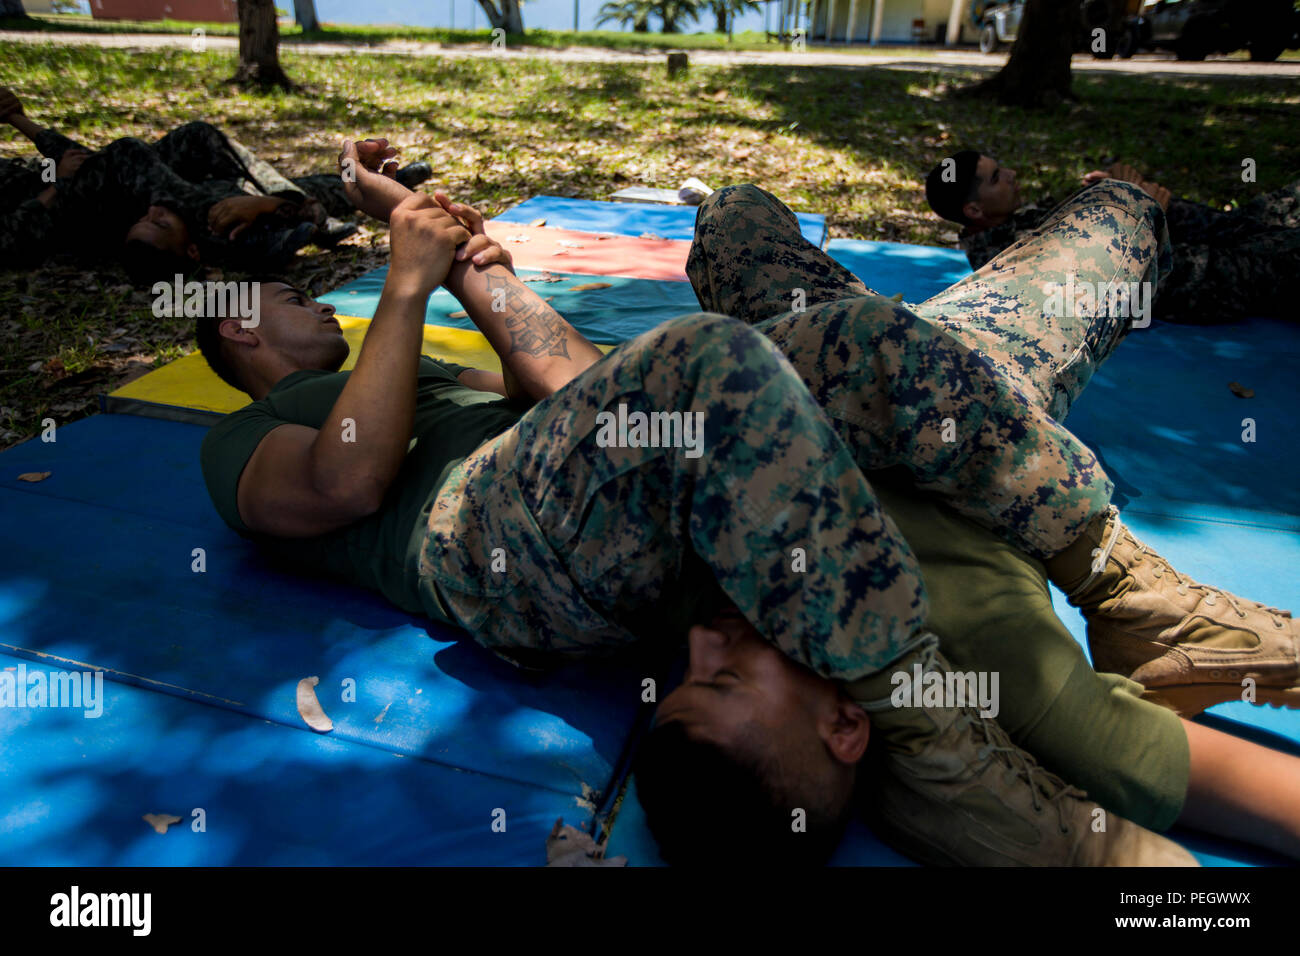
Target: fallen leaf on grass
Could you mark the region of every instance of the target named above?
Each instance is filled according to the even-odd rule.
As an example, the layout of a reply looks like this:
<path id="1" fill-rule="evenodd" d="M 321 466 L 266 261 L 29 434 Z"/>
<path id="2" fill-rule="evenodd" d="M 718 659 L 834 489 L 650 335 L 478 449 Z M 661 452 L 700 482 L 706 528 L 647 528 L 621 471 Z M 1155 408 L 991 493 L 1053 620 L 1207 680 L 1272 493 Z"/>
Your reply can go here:
<path id="1" fill-rule="evenodd" d="M 162 834 L 166 833 L 170 825 L 178 823 L 182 821 L 181 817 L 168 814 L 158 814 L 148 813 L 141 818 L 146 822 L 154 829 L 156 833 Z"/>
<path id="2" fill-rule="evenodd" d="M 602 289 L 611 287 L 612 284 L 607 282 L 590 282 L 571 287 L 569 291 L 573 292 Z"/>
<path id="3" fill-rule="evenodd" d="M 49 477 L 52 473 L 48 471 L 43 472 L 35 472 L 23 473 L 18 476 L 18 480 L 29 482 L 39 482 L 44 480 Z"/>
<path id="4" fill-rule="evenodd" d="M 1254 390 L 1246 387 L 1238 382 L 1234 381 L 1229 383 L 1229 389 L 1237 396 L 1243 398 L 1253 398 L 1255 394 Z"/>
<path id="5" fill-rule="evenodd" d="M 317 698 L 314 688 L 319 682 L 319 677 L 313 676 L 298 681 L 296 696 L 297 709 L 304 722 L 314 730 L 322 733 L 332 731 L 333 723 L 323 710 Z"/>

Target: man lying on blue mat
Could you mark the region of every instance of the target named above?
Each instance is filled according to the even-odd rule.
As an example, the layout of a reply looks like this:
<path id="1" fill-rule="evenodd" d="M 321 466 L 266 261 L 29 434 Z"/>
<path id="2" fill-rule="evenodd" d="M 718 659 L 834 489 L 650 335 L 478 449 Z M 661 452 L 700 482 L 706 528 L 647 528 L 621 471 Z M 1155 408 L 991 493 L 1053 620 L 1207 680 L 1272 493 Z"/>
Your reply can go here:
<path id="1" fill-rule="evenodd" d="M 1108 178 L 1133 183 L 1162 204 L 1173 245 L 1173 263 L 1160 288 L 1157 316 L 1166 321 L 1197 324 L 1229 322 L 1251 315 L 1292 318 L 1296 315 L 1291 280 L 1300 268 L 1300 179 L 1257 197 L 1229 213 L 1174 196 L 1168 188 L 1150 180 L 1129 164 L 1117 163 L 1104 171 L 1095 169 L 1082 177 L 1085 188 Z M 962 226 L 958 242 L 976 271 L 1009 247 L 1040 229 L 1056 229 L 1055 218 L 1059 205 L 1050 195 L 1022 204 L 1017 172 L 989 156 L 967 149 L 941 160 L 926 178 L 926 197 L 932 209 L 941 217 Z"/>
<path id="2" fill-rule="evenodd" d="M 990 714 L 959 700 L 897 700 L 898 676 L 944 675 L 921 572 L 960 603 L 970 565 L 1005 553 L 1034 570 L 1038 559 L 1110 633 L 1158 660 L 1187 651 L 1187 641 L 1153 649 L 1146 630 L 1124 619 L 1132 594 L 1161 593 L 1161 582 L 1134 572 L 1136 545 L 1109 508 L 1110 485 L 1091 453 L 983 355 L 943 328 L 866 291 L 830 302 L 824 294 L 857 280 L 815 262 L 803 285 L 810 308 L 750 326 L 712 313 L 683 317 L 625 343 L 605 358 L 511 272 L 469 208 L 411 195 L 380 176 L 360 172 L 353 192 L 362 211 L 391 218 L 393 255 L 384 293 L 353 372 L 337 373 L 348 352 L 331 309 L 280 283 L 263 287 L 260 325 L 245 329 L 239 320 L 200 320 L 199 342 L 215 371 L 255 401 L 215 426 L 203 444 L 203 471 L 215 506 L 230 526 L 293 562 L 378 589 L 402 608 L 463 627 L 480 643 L 519 663 L 605 652 L 713 622 L 718 609 L 734 604 L 747 626 L 709 639 L 732 649 L 735 666 L 705 673 L 692 639 L 691 673 L 650 738 L 658 752 L 706 751 L 755 784 L 724 818 L 708 816 L 708 852 L 750 858 L 823 859 L 844 822 L 870 727 L 875 728 L 882 769 L 866 789 L 879 833 L 925 861 L 951 863 L 1192 863 L 1191 856 L 1117 812 L 1127 792 L 1135 812 L 1164 827 L 1178 817 L 1295 851 L 1300 787 L 1300 763 L 1196 727 L 1086 674 L 1043 670 L 1028 636 L 1003 670 L 1003 712 L 1014 698 L 1068 704 L 1076 717 L 1116 708 L 1145 718 L 1105 723 L 1143 740 L 1119 754 L 1072 733 L 1057 742 L 1068 774 L 1113 779 L 1109 816 L 1011 742 Z M 947 546 L 966 538 L 967 565 L 921 565 L 864 472 L 895 468 L 950 509 Z M 505 377 L 420 357 L 426 297 L 439 283 L 453 292 L 502 358 Z M 702 426 L 697 442 L 651 443 L 610 423 L 661 412 Z M 724 191 L 710 209 L 771 200 L 751 187 Z M 1270 788 L 1222 786 L 1265 763 L 1274 775 Z M 661 788 L 697 803 L 710 782 L 681 778 Z M 733 701 L 720 724 L 682 692 Z M 1167 595 L 1159 609 L 1168 631 L 1189 612 Z M 686 831 L 668 854 L 683 861 L 702 846 Z M 1268 610 L 1229 598 L 1253 623 Z M 808 812 L 804 831 L 791 833 L 793 808 Z M 1038 626 L 1016 611 L 1017 630 Z M 1155 226 L 1145 206 L 1129 212 Z"/>

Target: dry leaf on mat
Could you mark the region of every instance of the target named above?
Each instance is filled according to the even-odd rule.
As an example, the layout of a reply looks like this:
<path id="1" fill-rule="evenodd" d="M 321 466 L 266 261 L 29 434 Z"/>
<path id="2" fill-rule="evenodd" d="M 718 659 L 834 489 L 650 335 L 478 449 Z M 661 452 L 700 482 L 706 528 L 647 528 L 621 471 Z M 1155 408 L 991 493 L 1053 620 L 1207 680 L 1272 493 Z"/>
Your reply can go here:
<path id="1" fill-rule="evenodd" d="M 531 221 L 528 225 L 532 227 L 540 227 L 545 226 L 547 220 L 543 217 Z"/>
<path id="2" fill-rule="evenodd" d="M 45 471 L 43 472 L 32 472 L 20 474 L 17 480 L 29 482 L 39 482 L 44 480 L 50 476 L 53 472 Z"/>
<path id="3" fill-rule="evenodd" d="M 314 687 L 319 683 L 319 677 L 313 676 L 298 681 L 296 696 L 297 709 L 304 722 L 314 730 L 324 733 L 333 730 L 333 723 L 325 713 L 316 695 Z"/>
<path id="4" fill-rule="evenodd" d="M 573 292 L 603 289 L 611 287 L 612 284 L 607 282 L 590 282 L 571 287 L 569 291 Z"/>
<path id="5" fill-rule="evenodd" d="M 603 858 L 604 848 L 597 845 L 591 835 L 569 825 L 564 825 L 561 818 L 556 821 L 546 842 L 548 867 L 626 866 L 626 857 L 622 856 L 607 859 Z"/>
<path id="6" fill-rule="evenodd" d="M 1253 398 L 1255 394 L 1254 390 L 1246 387 L 1238 382 L 1234 381 L 1229 383 L 1229 387 L 1233 394 L 1239 397 L 1246 398 Z"/>
<path id="7" fill-rule="evenodd" d="M 156 814 L 150 813 L 145 815 L 141 818 L 150 825 L 157 833 L 162 834 L 166 833 L 170 825 L 181 822 L 182 818 L 168 814 Z"/>

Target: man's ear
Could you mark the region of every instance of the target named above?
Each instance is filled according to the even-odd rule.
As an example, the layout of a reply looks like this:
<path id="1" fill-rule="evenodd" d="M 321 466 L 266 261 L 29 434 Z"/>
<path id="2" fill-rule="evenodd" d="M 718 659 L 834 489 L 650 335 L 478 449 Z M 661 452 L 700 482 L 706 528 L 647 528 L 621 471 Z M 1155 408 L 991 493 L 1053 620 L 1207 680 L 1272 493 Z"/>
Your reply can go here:
<path id="1" fill-rule="evenodd" d="M 222 320 L 219 324 L 218 331 L 221 338 L 232 342 L 238 345 L 253 345 L 259 341 L 255 328 L 247 328 L 243 326 L 242 320 L 236 317 L 231 317 Z"/>
<path id="2" fill-rule="evenodd" d="M 822 722 L 819 730 L 826 745 L 836 760 L 848 766 L 855 766 L 865 754 L 870 739 L 870 722 L 865 710 L 855 702 L 842 697 L 838 702 L 832 716 Z"/>
<path id="3" fill-rule="evenodd" d="M 977 222 L 983 219 L 983 212 L 982 205 L 976 202 L 966 202 L 962 208 L 962 212 L 970 222 Z"/>

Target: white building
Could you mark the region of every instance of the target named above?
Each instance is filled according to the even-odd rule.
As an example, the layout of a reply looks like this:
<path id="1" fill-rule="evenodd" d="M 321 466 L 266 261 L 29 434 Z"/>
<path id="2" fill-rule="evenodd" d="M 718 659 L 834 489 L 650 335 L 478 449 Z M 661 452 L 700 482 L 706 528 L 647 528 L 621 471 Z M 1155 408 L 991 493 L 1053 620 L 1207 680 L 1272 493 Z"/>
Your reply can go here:
<path id="1" fill-rule="evenodd" d="M 808 32 L 809 39 L 827 42 L 886 43 L 953 43 L 977 40 L 977 31 L 969 22 L 969 0 L 814 0 Z"/>

